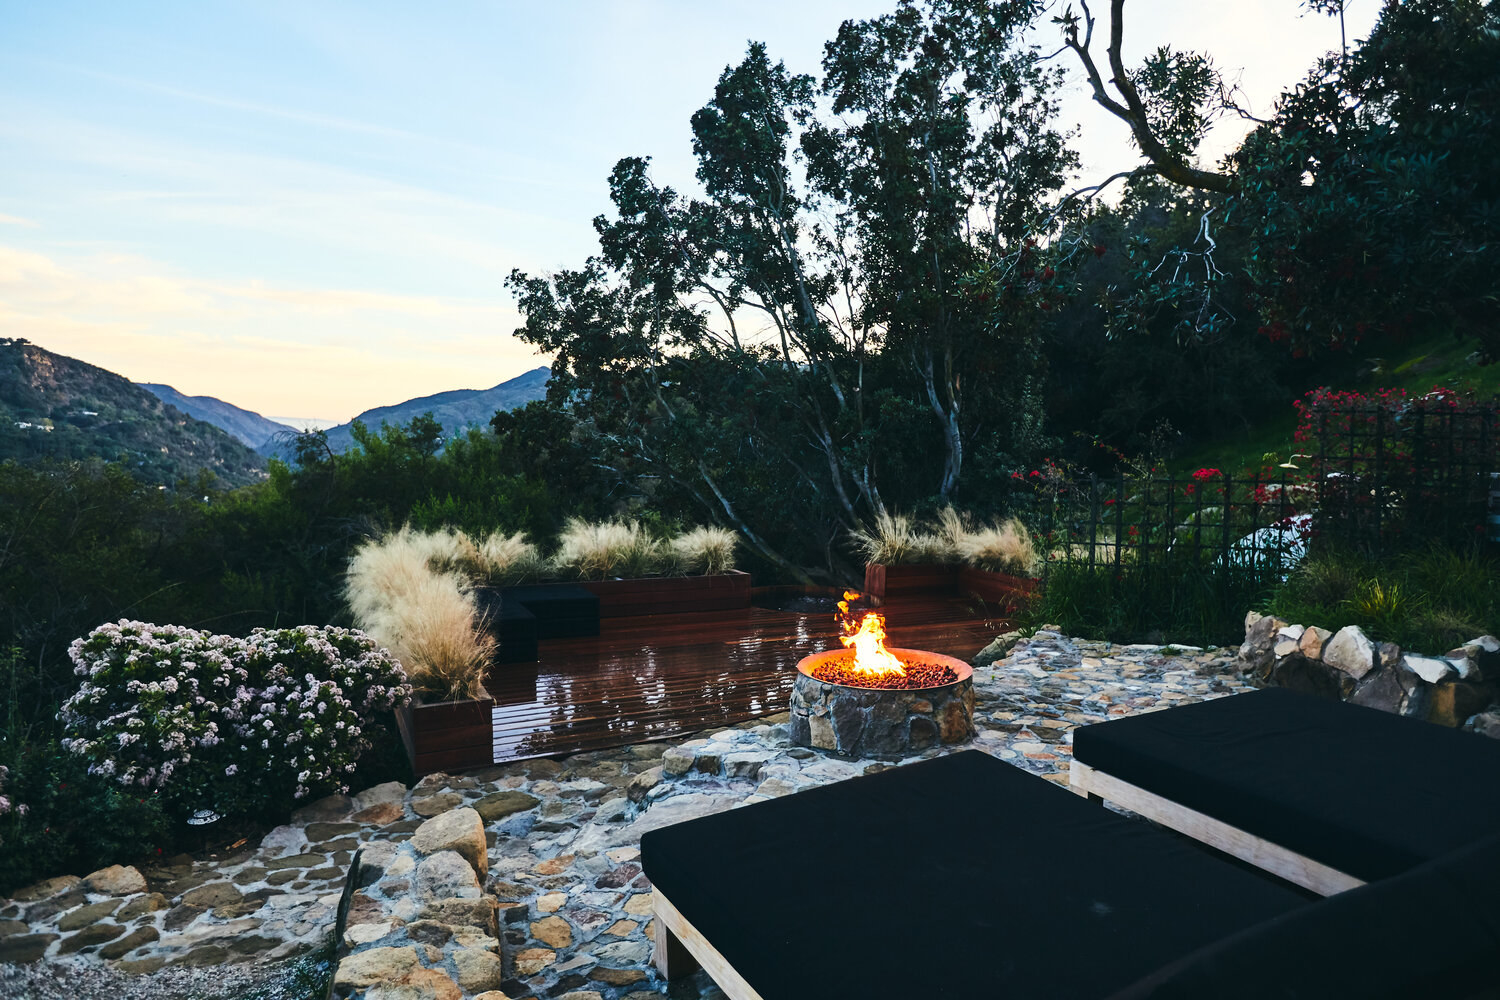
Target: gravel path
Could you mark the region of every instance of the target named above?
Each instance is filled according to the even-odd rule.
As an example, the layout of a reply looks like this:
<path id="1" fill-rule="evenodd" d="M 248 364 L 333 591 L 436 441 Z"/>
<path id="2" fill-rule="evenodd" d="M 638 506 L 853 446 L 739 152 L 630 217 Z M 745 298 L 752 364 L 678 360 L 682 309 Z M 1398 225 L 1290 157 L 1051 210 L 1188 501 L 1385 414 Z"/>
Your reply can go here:
<path id="1" fill-rule="evenodd" d="M 30 1000 L 323 1000 L 332 970 L 330 962 L 320 959 L 295 959 L 281 963 L 229 965 L 218 967 L 170 967 L 146 974 L 131 974 L 93 960 L 72 958 L 21 965 L 0 965 L 0 997 Z"/>

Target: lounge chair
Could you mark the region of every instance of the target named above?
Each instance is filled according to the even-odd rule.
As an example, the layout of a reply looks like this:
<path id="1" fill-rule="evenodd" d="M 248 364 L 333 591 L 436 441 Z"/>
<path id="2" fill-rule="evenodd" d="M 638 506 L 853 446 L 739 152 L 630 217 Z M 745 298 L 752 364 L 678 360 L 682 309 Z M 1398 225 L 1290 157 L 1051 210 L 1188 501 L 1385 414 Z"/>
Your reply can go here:
<path id="1" fill-rule="evenodd" d="M 1073 790 L 1115 803 L 1325 896 L 1402 873 L 1500 829 L 1500 742 L 1367 708 L 1279 688 L 1266 689 L 1075 729 L 1070 781 Z"/>
<path id="2" fill-rule="evenodd" d="M 1187 839 L 1090 805 L 1064 789 L 977 751 L 967 751 L 648 832 L 642 839 L 642 864 L 655 889 L 656 963 L 669 979 L 700 963 L 732 1000 L 813 1000 L 970 997 L 1044 997 L 1065 1000 L 1117 997 L 1414 997 L 1478 995 L 1500 935 L 1483 893 L 1500 892 L 1500 877 L 1490 870 L 1482 894 L 1444 869 L 1373 886 L 1326 901 L 1215 855 Z M 1351 957 L 1367 932 L 1411 937 L 1414 905 L 1439 908 L 1445 944 L 1433 951 L 1401 945 L 1371 961 Z M 1263 950 L 1266 941 L 1286 947 L 1291 966 Z M 1458 855 L 1439 863 L 1466 871 L 1473 860 Z"/>

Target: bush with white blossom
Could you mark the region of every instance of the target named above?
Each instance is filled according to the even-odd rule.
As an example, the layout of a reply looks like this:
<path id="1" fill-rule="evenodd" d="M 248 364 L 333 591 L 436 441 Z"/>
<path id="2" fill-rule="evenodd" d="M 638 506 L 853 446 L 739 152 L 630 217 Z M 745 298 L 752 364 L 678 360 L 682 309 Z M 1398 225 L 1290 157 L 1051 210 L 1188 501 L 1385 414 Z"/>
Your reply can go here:
<path id="1" fill-rule="evenodd" d="M 160 626 L 124 620 L 101 627 L 70 645 L 70 655 L 83 684 L 61 709 L 66 748 L 89 759 L 91 772 L 160 793 L 181 812 L 205 807 L 221 813 L 247 811 L 331 791 L 347 791 L 346 779 L 368 742 L 363 731 L 375 714 L 405 703 L 412 692 L 399 663 L 362 633 L 344 629 L 311 627 L 255 631 L 248 639 L 220 636 L 178 626 Z"/>
<path id="2" fill-rule="evenodd" d="M 363 633 L 348 629 L 305 627 L 277 630 L 257 629 L 243 644 L 249 671 L 256 684 L 239 738 L 244 764 L 252 768 L 258 783 L 289 786 L 293 798 L 305 798 L 313 789 L 347 791 L 346 776 L 354 771 L 357 758 L 368 745 L 362 726 L 376 714 L 408 702 L 412 692 L 398 663 Z M 268 789 L 273 796 L 282 789 Z"/>

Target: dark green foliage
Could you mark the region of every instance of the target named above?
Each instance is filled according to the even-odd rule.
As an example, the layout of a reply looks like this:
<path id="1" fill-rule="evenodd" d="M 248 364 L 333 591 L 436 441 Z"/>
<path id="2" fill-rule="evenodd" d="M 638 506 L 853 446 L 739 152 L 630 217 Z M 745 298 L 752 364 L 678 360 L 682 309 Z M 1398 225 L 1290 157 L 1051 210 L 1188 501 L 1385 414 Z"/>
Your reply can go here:
<path id="1" fill-rule="evenodd" d="M 1500 176 L 1494 168 L 1500 147 L 1500 6 L 1484 0 L 1409 0 L 1387 3 L 1370 38 L 1345 59 L 1330 55 L 1282 103 L 1272 121 L 1252 134 L 1233 158 L 1239 189 L 1231 212 L 1251 240 L 1245 260 L 1268 339 L 1290 342 L 1297 350 L 1361 348 L 1367 354 L 1393 341 L 1453 334 L 1479 337 L 1492 360 L 1500 356 L 1500 296 L 1494 278 L 1500 262 Z"/>
<path id="2" fill-rule="evenodd" d="M 1265 574 L 1223 568 L 1184 559 L 1152 567 L 1146 572 L 1127 570 L 1119 574 L 1111 567 L 1090 570 L 1086 565 L 1062 564 L 1050 569 L 1036 602 L 1027 610 L 1026 620 L 1033 624 L 1055 623 L 1068 635 L 1106 638 L 1117 643 L 1177 641 L 1195 645 L 1236 645 L 1243 637 L 1244 611 L 1262 602 L 1272 584 Z"/>
<path id="3" fill-rule="evenodd" d="M 1375 640 L 1394 642 L 1411 651 L 1436 656 L 1480 635 L 1500 633 L 1500 557 L 1481 548 L 1435 547 L 1392 554 L 1382 558 L 1345 550 L 1324 551 L 1297 569 L 1271 599 L 1266 609 L 1284 620 L 1334 629 L 1350 624 L 1362 626 Z"/>
<path id="4" fill-rule="evenodd" d="M 134 793 L 110 781 L 87 774 L 86 763 L 52 741 L 26 746 L 12 761 L 12 779 L 6 793 L 29 809 L 24 817 L 13 812 L 0 818 L 0 892 L 65 872 L 85 874 L 110 864 L 142 860 L 158 848 L 170 853 L 180 834 L 152 795 Z"/>

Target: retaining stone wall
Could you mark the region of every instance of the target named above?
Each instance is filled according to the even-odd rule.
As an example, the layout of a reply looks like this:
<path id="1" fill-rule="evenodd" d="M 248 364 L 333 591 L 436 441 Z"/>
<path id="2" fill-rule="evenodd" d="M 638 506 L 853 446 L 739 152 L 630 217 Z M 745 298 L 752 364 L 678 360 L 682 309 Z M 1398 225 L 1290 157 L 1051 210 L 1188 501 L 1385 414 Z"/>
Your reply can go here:
<path id="1" fill-rule="evenodd" d="M 1252 611 L 1247 615 L 1245 639 L 1238 653 L 1239 665 L 1259 683 L 1301 690 L 1452 727 L 1462 726 L 1500 739 L 1500 638 L 1484 635 L 1435 657 L 1403 651 L 1397 644 L 1373 642 L 1358 626 L 1347 626 L 1335 632 L 1319 627 L 1293 624 Z"/>

